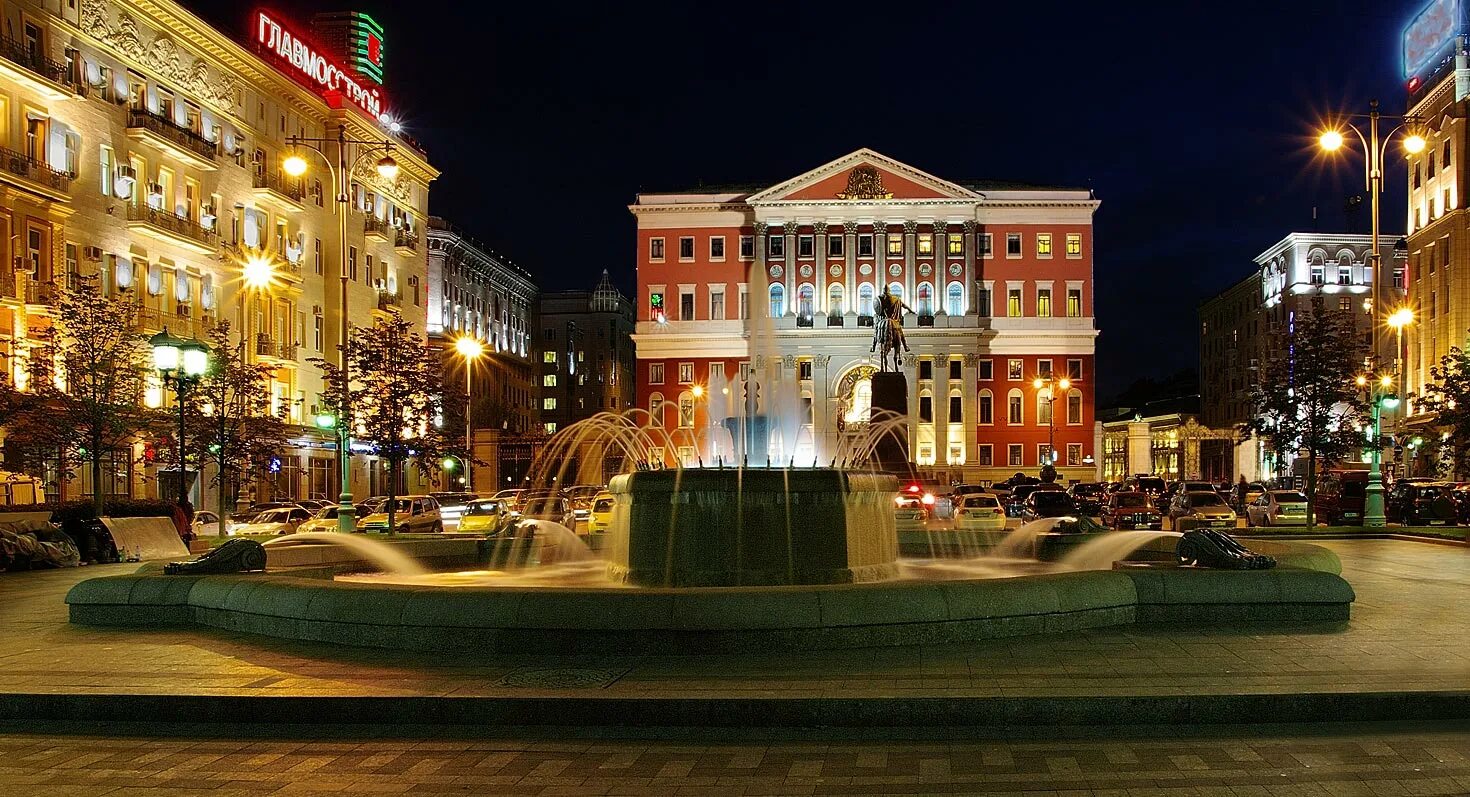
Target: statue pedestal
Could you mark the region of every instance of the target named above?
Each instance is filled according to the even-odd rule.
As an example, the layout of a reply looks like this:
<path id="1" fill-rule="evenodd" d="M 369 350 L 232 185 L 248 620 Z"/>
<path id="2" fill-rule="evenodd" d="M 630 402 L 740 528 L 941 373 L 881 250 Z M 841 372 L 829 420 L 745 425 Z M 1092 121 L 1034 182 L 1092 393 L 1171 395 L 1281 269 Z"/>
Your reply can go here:
<path id="1" fill-rule="evenodd" d="M 907 380 L 902 372 L 878 372 L 871 376 L 872 397 L 871 404 L 873 422 L 890 421 L 894 415 L 906 419 L 909 413 Z M 907 471 L 909 467 L 908 446 L 908 427 L 906 422 L 889 434 L 884 434 L 875 450 L 875 457 L 881 469 L 888 471 Z"/>

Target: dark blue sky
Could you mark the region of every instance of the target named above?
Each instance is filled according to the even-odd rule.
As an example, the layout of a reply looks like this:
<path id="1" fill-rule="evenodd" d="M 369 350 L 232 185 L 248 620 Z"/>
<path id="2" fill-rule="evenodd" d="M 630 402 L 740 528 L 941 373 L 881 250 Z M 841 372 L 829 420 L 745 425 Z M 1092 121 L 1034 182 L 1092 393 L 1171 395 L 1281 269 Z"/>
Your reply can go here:
<path id="1" fill-rule="evenodd" d="M 1403 111 L 1404 93 L 1397 69 L 1399 33 L 1420 2 L 1374 2 L 1092 3 L 608 3 L 604 4 L 470 3 L 460 0 L 363 0 L 355 4 L 386 25 L 388 97 L 444 174 L 431 190 L 431 206 L 537 275 L 546 289 L 592 284 L 605 267 L 627 291 L 633 287 L 634 221 L 625 208 L 637 191 L 705 182 L 780 181 L 864 145 L 946 178 L 991 178 L 1090 186 L 1103 202 L 1095 223 L 1100 401 L 1141 376 L 1158 375 L 1196 364 L 1195 305 L 1251 270 L 1251 257 L 1293 229 L 1312 229 L 1314 205 L 1323 231 L 1344 228 L 1344 198 L 1362 190 L 1358 156 L 1334 166 L 1312 154 L 1313 129 L 1336 111 L 1364 112 L 1374 96 L 1390 114 Z M 1383 229 L 1403 230 L 1402 167 L 1390 169 Z M 214 22 L 240 23 L 245 7 L 219 0 L 198 0 L 189 4 Z M 291 15 L 344 4 L 309 0 L 289 5 Z"/>

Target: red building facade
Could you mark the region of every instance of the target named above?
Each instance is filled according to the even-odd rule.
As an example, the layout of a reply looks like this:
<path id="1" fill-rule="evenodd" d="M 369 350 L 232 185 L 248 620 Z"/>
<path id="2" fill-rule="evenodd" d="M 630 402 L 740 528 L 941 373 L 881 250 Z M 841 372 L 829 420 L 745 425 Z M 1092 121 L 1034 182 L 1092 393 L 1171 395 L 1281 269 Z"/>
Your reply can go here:
<path id="1" fill-rule="evenodd" d="M 1068 478 L 1091 479 L 1093 474 L 1094 345 L 1092 217 L 1099 203 L 1085 190 L 943 180 L 870 150 L 860 150 L 772 187 L 714 188 L 640 195 L 630 208 L 638 223 L 637 400 L 669 434 L 665 460 L 826 463 L 868 424 L 869 378 L 879 363 L 870 351 L 875 303 L 885 286 L 913 308 L 904 321 L 912 353 L 904 361 L 910 396 L 906 430 L 912 462 L 959 479 L 997 479 L 1041 467 L 1054 443 L 1058 468 Z M 770 426 L 755 452 L 745 429 L 755 415 Z"/>

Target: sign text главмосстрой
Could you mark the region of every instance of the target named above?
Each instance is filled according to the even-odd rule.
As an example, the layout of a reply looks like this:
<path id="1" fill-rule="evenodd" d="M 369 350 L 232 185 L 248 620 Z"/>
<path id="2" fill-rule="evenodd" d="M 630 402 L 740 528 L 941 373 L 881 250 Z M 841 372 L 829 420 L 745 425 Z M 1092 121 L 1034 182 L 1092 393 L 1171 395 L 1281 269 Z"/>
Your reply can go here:
<path id="1" fill-rule="evenodd" d="M 287 28 L 264 12 L 257 12 L 257 42 L 299 71 L 327 92 L 339 92 L 376 119 L 382 117 L 382 98 L 377 88 L 365 88 L 349 72 L 315 50 L 313 46 L 295 35 Z"/>

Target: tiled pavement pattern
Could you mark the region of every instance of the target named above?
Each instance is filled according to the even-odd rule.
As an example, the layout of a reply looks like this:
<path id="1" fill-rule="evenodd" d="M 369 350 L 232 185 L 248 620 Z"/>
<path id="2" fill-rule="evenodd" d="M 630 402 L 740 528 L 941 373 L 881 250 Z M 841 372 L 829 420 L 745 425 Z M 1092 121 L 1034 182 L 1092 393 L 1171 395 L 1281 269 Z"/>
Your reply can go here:
<path id="1" fill-rule="evenodd" d="M 1461 727 L 1337 727 L 1309 729 L 1237 728 L 1225 734 L 1047 740 L 923 743 L 790 741 L 771 743 L 519 742 L 503 740 L 413 741 L 307 736 L 269 739 L 153 738 L 112 735 L 53 736 L 0 732 L 0 794 L 39 797 L 352 794 L 639 795 L 786 795 L 977 794 L 1034 797 L 1307 797 L 1386 797 L 1390 795 L 1460 795 L 1470 793 L 1470 736 Z"/>
<path id="2" fill-rule="evenodd" d="M 1390 540 L 1324 541 L 1340 555 L 1359 598 L 1347 628 L 1319 624 L 1293 628 L 1137 626 L 955 645 L 808 652 L 794 655 L 552 657 L 548 656 L 445 656 L 289 642 L 202 629 L 166 630 L 92 629 L 67 625 L 63 594 L 79 578 L 132 571 L 134 564 L 0 575 L 0 692 L 61 693 L 340 695 L 585 695 L 590 688 L 606 696 L 1038 696 L 1470 689 L 1470 637 L 1464 607 L 1470 576 L 1470 551 L 1463 547 Z M 538 677 L 534 671 L 596 668 L 609 678 L 576 678 L 573 672 Z"/>

